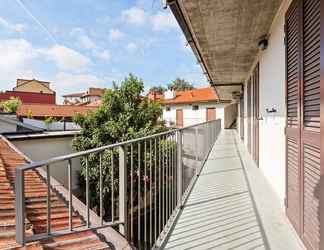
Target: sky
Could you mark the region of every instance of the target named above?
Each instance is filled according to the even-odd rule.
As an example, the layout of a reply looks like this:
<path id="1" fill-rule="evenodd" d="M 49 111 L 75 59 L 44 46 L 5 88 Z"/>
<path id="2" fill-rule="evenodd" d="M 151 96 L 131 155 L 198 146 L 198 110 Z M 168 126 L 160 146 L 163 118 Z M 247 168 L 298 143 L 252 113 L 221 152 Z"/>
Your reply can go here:
<path id="1" fill-rule="evenodd" d="M 129 73 L 133 73 L 144 81 L 146 92 L 151 86 L 168 84 L 177 77 L 184 78 L 198 87 L 206 86 L 207 82 L 195 58 L 170 10 L 164 9 L 160 0 L 16 0 L 0 0 L 0 90 L 11 90 L 15 85 L 17 78 L 42 80 L 51 82 L 51 87 L 56 91 L 58 102 L 62 100 L 61 95 L 68 93 L 81 92 L 90 87 L 111 87 L 113 81 L 120 83 Z"/>

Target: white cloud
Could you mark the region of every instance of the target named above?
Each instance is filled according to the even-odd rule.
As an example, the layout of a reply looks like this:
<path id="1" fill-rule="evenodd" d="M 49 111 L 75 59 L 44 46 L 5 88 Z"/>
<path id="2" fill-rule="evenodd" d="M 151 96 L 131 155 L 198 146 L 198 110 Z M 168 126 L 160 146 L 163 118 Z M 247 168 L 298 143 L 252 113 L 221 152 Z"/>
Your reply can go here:
<path id="1" fill-rule="evenodd" d="M 89 36 L 85 35 L 81 35 L 79 38 L 80 45 L 85 48 L 88 49 L 93 49 L 97 47 L 97 45 L 95 43 Z"/>
<path id="2" fill-rule="evenodd" d="M 135 52 L 138 48 L 138 47 L 135 43 L 131 42 L 127 44 L 126 49 L 130 52 Z"/>
<path id="3" fill-rule="evenodd" d="M 41 52 L 46 55 L 47 59 L 54 62 L 60 69 L 64 70 L 81 71 L 86 69 L 92 65 L 92 64 L 91 60 L 87 57 L 76 51 L 67 47 L 60 45 L 56 45 L 48 49 L 42 49 Z"/>
<path id="4" fill-rule="evenodd" d="M 114 41 L 120 40 L 124 35 L 124 33 L 123 33 L 118 29 L 110 29 L 109 34 L 111 40 Z"/>
<path id="5" fill-rule="evenodd" d="M 77 45 L 83 47 L 81 48 L 90 49 L 95 49 L 97 46 L 95 42 L 87 35 L 85 30 L 81 28 L 74 28 L 70 33 L 72 37 L 76 38 Z"/>
<path id="6" fill-rule="evenodd" d="M 171 13 L 163 12 L 158 12 L 158 13 L 152 16 L 151 19 L 153 31 L 154 30 L 158 31 L 163 30 L 167 30 L 171 29 L 178 28 L 178 25 L 174 17 Z"/>
<path id="7" fill-rule="evenodd" d="M 122 16 L 123 20 L 127 22 L 128 23 L 136 25 L 141 25 L 145 23 L 146 19 L 146 14 L 144 10 L 140 8 L 136 7 L 132 7 L 132 8 L 125 10 L 122 12 Z"/>
<path id="8" fill-rule="evenodd" d="M 6 29 L 10 31 L 16 32 L 20 33 L 24 31 L 25 27 L 25 25 L 20 23 L 14 24 L 10 23 L 6 20 L 4 18 L 0 17 L 0 26 L 2 26 Z"/>
<path id="9" fill-rule="evenodd" d="M 186 39 L 184 35 L 182 33 L 179 38 L 180 42 L 180 46 L 182 50 L 186 52 L 190 52 L 191 50 L 191 48 Z"/>
<path id="10" fill-rule="evenodd" d="M 104 50 L 100 52 L 95 52 L 94 55 L 95 56 L 100 59 L 106 61 L 108 61 L 111 57 L 110 52 L 108 50 Z"/>
<path id="11" fill-rule="evenodd" d="M 105 79 L 98 78 L 97 76 L 90 74 L 74 74 L 63 72 L 59 72 L 56 76 L 56 84 L 57 86 L 62 88 L 62 87 L 66 88 L 67 87 L 69 88 L 78 87 L 78 89 L 85 89 L 91 86 L 96 86 L 100 84 L 105 83 Z"/>

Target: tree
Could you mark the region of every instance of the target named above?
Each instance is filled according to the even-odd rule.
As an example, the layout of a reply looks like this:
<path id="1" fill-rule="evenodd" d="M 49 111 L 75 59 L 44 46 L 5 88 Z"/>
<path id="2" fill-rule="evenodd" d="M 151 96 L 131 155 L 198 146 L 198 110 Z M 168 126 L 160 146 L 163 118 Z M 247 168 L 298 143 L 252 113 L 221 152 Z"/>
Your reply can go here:
<path id="1" fill-rule="evenodd" d="M 81 151 L 145 136 L 167 130 L 159 119 L 162 113 L 161 105 L 157 102 L 150 102 L 147 97 L 142 97 L 141 94 L 144 90 L 144 86 L 143 81 L 131 74 L 118 86 L 113 82 L 113 88 L 104 92 L 102 105 L 98 109 L 89 113 L 86 116 L 76 115 L 73 120 L 81 127 L 81 132 L 73 141 L 73 145 L 76 150 Z M 98 168 L 100 156 L 97 154 L 91 154 L 85 159 L 81 159 L 82 164 L 80 182 L 80 187 L 83 188 L 86 174 L 86 161 L 89 169 L 90 195 L 91 208 L 98 208 L 99 202 L 99 172 Z M 112 173 L 111 163 L 114 162 L 116 167 L 118 163 L 118 151 L 117 150 L 106 150 L 101 153 L 103 172 L 103 180 L 104 184 L 103 197 L 105 204 L 110 204 Z M 118 178 L 115 178 L 115 188 L 118 187 Z M 134 156 L 136 153 L 137 147 L 134 147 Z M 116 172 L 114 176 L 118 176 L 118 172 Z M 133 166 L 137 166 L 136 161 Z M 117 171 L 115 166 L 114 171 Z M 105 216 L 107 218 L 107 212 Z"/>
<path id="2" fill-rule="evenodd" d="M 157 85 L 159 86 L 154 86 L 150 88 L 149 92 L 154 92 L 158 94 L 163 94 L 167 89 L 161 85 Z"/>
<path id="3" fill-rule="evenodd" d="M 0 109 L 1 109 L 5 112 L 12 113 L 16 113 L 17 109 L 21 106 L 22 103 L 21 103 L 20 99 L 12 97 L 8 100 L 0 103 Z"/>
<path id="4" fill-rule="evenodd" d="M 168 89 L 179 90 L 179 91 L 190 90 L 194 89 L 194 86 L 192 84 L 185 80 L 180 78 L 176 78 L 171 84 L 168 84 Z"/>

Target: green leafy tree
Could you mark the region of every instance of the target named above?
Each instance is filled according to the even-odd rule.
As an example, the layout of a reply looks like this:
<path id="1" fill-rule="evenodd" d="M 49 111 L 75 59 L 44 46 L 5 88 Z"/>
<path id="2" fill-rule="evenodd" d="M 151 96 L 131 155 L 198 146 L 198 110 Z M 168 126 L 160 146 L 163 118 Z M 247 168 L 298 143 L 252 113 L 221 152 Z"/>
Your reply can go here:
<path id="1" fill-rule="evenodd" d="M 163 94 L 167 89 L 161 85 L 157 85 L 159 86 L 154 86 L 150 88 L 149 92 L 154 92 L 158 94 Z"/>
<path id="2" fill-rule="evenodd" d="M 190 90 L 194 89 L 194 86 L 192 84 L 185 80 L 180 78 L 176 78 L 171 84 L 168 84 L 168 89 L 178 90 L 179 91 Z"/>
<path id="3" fill-rule="evenodd" d="M 12 113 L 16 113 L 16 112 L 21 105 L 22 104 L 20 100 L 20 99 L 12 97 L 8 100 L 0 103 L 0 109 L 1 109 L 5 112 Z"/>
<path id="4" fill-rule="evenodd" d="M 161 105 L 157 102 L 150 102 L 147 97 L 142 97 L 141 93 L 144 91 L 144 86 L 143 81 L 131 74 L 118 86 L 113 82 L 113 88 L 105 91 L 102 104 L 98 109 L 85 116 L 75 115 L 74 120 L 81 128 L 81 132 L 73 141 L 74 148 L 79 151 L 90 149 L 149 135 L 166 130 L 163 124 L 159 119 L 162 113 Z M 80 188 L 84 187 L 86 163 L 88 165 L 89 173 L 91 208 L 96 209 L 99 205 L 99 157 L 101 157 L 103 169 L 103 180 L 104 184 L 103 197 L 105 204 L 109 204 L 111 195 L 112 168 L 112 163 L 118 166 L 118 151 L 117 150 L 107 150 L 101 153 L 101 156 L 95 154 L 91 154 L 85 159 L 81 159 L 82 166 L 80 180 Z M 118 188 L 118 178 L 114 178 L 115 188 Z M 134 161 L 134 171 L 131 176 L 137 171 L 137 163 Z M 142 159 L 150 156 L 145 155 L 141 149 Z M 134 147 L 134 156 L 139 148 Z M 116 172 L 114 176 L 118 176 L 118 172 Z M 115 172 L 118 167 L 115 167 Z M 107 218 L 108 214 L 104 216 Z M 138 179 L 134 177 L 134 180 Z"/>

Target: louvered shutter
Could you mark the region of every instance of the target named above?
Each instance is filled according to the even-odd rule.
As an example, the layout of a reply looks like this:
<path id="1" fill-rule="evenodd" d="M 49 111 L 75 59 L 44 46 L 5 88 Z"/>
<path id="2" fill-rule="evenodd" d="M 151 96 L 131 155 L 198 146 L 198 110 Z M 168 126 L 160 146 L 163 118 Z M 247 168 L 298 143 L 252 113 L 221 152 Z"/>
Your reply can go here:
<path id="1" fill-rule="evenodd" d="M 287 174 L 287 191 L 286 204 L 287 214 L 290 220 L 297 231 L 300 232 L 300 177 L 301 173 L 300 168 L 300 123 L 299 114 L 300 110 L 299 106 L 300 102 L 300 90 L 299 86 L 300 78 L 300 32 L 300 15 L 299 0 L 292 1 L 292 3 L 286 14 L 286 60 L 287 64 L 286 69 L 286 100 L 287 108 L 286 113 L 287 113 L 286 136 L 286 150 L 287 158 L 286 156 Z"/>
<path id="2" fill-rule="evenodd" d="M 303 0 L 303 43 L 302 47 L 303 59 L 303 72 L 302 111 L 302 131 L 301 135 L 302 151 L 303 181 L 303 217 L 302 238 L 309 249 L 319 249 L 320 234 L 319 207 L 319 197 L 318 192 L 320 185 L 320 0 Z"/>

